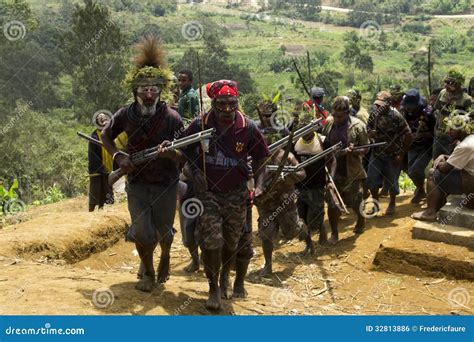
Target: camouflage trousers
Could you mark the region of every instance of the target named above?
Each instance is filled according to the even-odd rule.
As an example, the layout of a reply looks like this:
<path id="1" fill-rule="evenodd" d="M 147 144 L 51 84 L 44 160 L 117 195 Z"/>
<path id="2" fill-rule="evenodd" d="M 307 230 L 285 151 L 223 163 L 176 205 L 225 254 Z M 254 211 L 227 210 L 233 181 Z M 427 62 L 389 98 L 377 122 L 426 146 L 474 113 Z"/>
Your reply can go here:
<path id="1" fill-rule="evenodd" d="M 244 225 L 246 220 L 248 191 L 246 187 L 234 191 L 223 193 L 207 191 L 203 193 L 198 194 L 197 197 L 202 203 L 202 214 L 198 217 L 197 226 L 199 241 L 202 249 L 212 250 L 224 247 L 230 251 L 235 251 L 237 247 L 242 234 Z"/>
<path id="2" fill-rule="evenodd" d="M 272 241 L 277 239 L 279 230 L 283 234 L 284 238 L 290 240 L 298 236 L 305 229 L 303 224 L 299 219 L 297 207 L 293 200 L 288 203 L 287 204 L 285 199 L 279 206 L 262 206 L 258 207 L 259 218 L 258 219 L 258 230 L 260 239 L 264 241 Z"/>

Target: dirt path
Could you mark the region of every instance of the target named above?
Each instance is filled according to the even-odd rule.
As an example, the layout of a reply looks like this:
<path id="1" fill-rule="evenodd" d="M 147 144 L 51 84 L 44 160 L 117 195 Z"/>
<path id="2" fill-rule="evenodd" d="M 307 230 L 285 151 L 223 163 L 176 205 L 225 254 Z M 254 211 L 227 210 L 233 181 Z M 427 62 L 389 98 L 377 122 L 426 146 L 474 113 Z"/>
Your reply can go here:
<path id="1" fill-rule="evenodd" d="M 0 314 L 152 314 L 156 315 L 181 314 L 210 314 L 204 307 L 208 285 L 202 271 L 190 276 L 181 270 L 189 261 L 186 249 L 181 244 L 179 233 L 173 245 L 171 279 L 148 295 L 134 289 L 135 277 L 139 260 L 132 244 L 126 243 L 121 239 L 128 217 L 125 204 L 119 204 L 101 213 L 85 214 L 86 198 L 80 198 L 41 208 L 36 208 L 29 221 L 0 230 L 0 293 Z M 473 283 L 468 281 L 428 276 L 421 271 L 418 275 L 398 274 L 375 268 L 373 261 L 381 243 L 440 253 L 460 254 L 472 263 L 473 253 L 464 248 L 422 241 L 412 240 L 410 231 L 414 222 L 408 215 L 417 208 L 409 202 L 409 196 L 402 196 L 397 215 L 393 218 L 378 217 L 368 221 L 368 230 L 357 239 L 351 231 L 354 221 L 352 217 L 344 218 L 342 240 L 336 247 L 318 247 L 315 257 L 303 258 L 299 256 L 304 246 L 299 240 L 282 243 L 275 251 L 275 275 L 271 278 L 261 278 L 257 273 L 263 262 L 260 242 L 255 238 L 255 256 L 250 266 L 247 289 L 250 295 L 247 299 L 226 301 L 222 314 L 310 314 L 314 315 L 349 314 L 474 314 L 468 300 L 458 305 L 450 299 L 454 290 L 462 295 L 474 293 Z M 21 242 L 45 238 L 45 232 L 49 242 L 48 248 L 19 253 L 15 247 Z M 59 257 L 73 254 L 48 253 L 55 248 L 76 249 L 76 260 Z M 96 241 L 95 248 L 89 248 L 87 243 L 71 244 L 71 241 Z M 72 235 L 73 228 L 79 237 L 66 239 L 57 237 Z M 99 230 L 108 231 L 101 240 L 97 238 Z M 41 222 L 49 222 L 48 226 L 37 225 Z M 68 222 L 62 228 L 57 222 Z M 94 232 L 93 226 L 103 227 Z M 383 200 L 382 211 L 387 206 Z"/>

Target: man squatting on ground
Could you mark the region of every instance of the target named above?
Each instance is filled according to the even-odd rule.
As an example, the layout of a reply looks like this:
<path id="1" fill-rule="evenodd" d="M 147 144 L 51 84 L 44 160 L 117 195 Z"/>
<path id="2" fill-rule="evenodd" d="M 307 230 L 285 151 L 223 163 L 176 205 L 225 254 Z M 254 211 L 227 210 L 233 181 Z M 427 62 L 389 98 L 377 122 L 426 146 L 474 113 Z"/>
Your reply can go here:
<path id="1" fill-rule="evenodd" d="M 248 156 L 252 157 L 255 174 L 255 194 L 258 195 L 262 190 L 263 171 L 262 164 L 269 152 L 264 140 L 253 121 L 245 117 L 238 109 L 238 91 L 236 82 L 228 80 L 221 80 L 206 85 L 207 93 L 212 100 L 211 110 L 202 117 L 194 120 L 186 131 L 187 136 L 200 131 L 203 125 L 204 129 L 215 128 L 217 134 L 206 144 L 190 145 L 184 150 L 192 170 L 196 196 L 203 205 L 202 215 L 198 217 L 197 229 L 203 256 L 204 269 L 209 282 L 209 296 L 205 306 L 211 310 L 221 309 L 221 296 L 228 299 L 233 295 L 229 285 L 229 272 L 235 261 L 238 246 L 246 219 L 248 192 L 247 188 L 248 170 L 247 164 Z M 239 287 L 234 284 L 234 291 Z"/>
<path id="2" fill-rule="evenodd" d="M 460 114 L 456 110 L 449 118 L 446 124 L 450 137 L 456 146 L 451 155 L 446 155 L 442 154 L 434 161 L 432 170 L 430 168 L 427 184 L 427 207 L 424 211 L 415 213 L 411 217 L 415 219 L 427 221 L 435 221 L 438 211 L 445 203 L 447 194 L 470 194 L 474 193 L 474 134 L 473 134 L 474 126 L 472 116 Z M 472 197 L 467 199 L 472 202 Z"/>
<path id="3" fill-rule="evenodd" d="M 124 130 L 128 136 L 127 148 L 130 154 L 173 140 L 184 127 L 179 114 L 170 108 L 161 100 L 161 96 L 169 90 L 172 73 L 165 65 L 163 48 L 155 37 L 147 37 L 137 44 L 137 54 L 134 61 L 135 67 L 127 74 L 126 81 L 133 92 L 135 101 L 131 105 L 118 109 L 110 123 L 103 131 L 103 139 L 104 145 L 120 168 L 129 174 L 127 187 L 128 205 L 132 221 L 130 229 L 126 232 L 126 240 L 135 243 L 141 260 L 141 278 L 135 287 L 139 290 L 149 292 L 153 289 L 155 282 L 155 272 L 153 264 L 153 252 L 159 242 L 161 249 L 161 254 L 156 282 L 163 283 L 169 278 L 170 250 L 174 234 L 173 224 L 176 207 L 177 188 L 179 172 L 178 167 L 180 152 L 160 149 L 159 157 L 145 164 L 137 166 L 132 163 L 129 157 L 119 151 L 113 140 Z"/>

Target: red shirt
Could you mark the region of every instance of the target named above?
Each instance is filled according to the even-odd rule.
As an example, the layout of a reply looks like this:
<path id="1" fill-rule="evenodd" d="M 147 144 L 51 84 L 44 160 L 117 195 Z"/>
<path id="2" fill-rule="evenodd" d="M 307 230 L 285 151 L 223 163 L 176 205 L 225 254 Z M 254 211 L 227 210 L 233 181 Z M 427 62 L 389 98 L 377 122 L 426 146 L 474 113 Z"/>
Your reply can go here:
<path id="1" fill-rule="evenodd" d="M 316 112 L 316 116 L 315 119 L 317 119 L 321 117 L 322 115 L 323 119 L 322 124 L 324 125 L 329 114 L 322 106 L 319 106 L 320 110 L 319 111 L 317 107 L 315 111 Z M 310 98 L 310 100 L 305 101 L 303 105 L 305 110 L 309 111 L 313 111 L 313 102 Z"/>
<path id="2" fill-rule="evenodd" d="M 247 165 L 247 157 L 251 156 L 254 161 L 267 157 L 269 155 L 269 151 L 262 135 L 254 122 L 239 112 L 237 112 L 234 124 L 224 131 L 220 132 L 213 112 L 212 111 L 204 116 L 204 129 L 216 128 L 216 133 L 209 143 L 209 152 L 205 154 L 206 168 L 206 176 L 209 190 L 216 192 L 229 192 L 245 186 L 249 173 L 249 169 Z M 190 135 L 201 131 L 201 119 L 199 118 L 193 121 L 186 131 L 186 135 Z M 199 159 L 193 162 L 202 170 L 202 161 L 203 161 L 201 144 L 196 144 L 188 148 L 199 148 Z"/>

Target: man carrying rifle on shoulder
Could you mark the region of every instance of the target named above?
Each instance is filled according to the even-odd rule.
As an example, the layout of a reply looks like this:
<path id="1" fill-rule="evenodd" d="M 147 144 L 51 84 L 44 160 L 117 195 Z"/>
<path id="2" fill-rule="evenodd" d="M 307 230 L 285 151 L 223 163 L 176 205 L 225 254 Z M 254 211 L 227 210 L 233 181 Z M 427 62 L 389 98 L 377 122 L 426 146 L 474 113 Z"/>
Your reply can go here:
<path id="1" fill-rule="evenodd" d="M 160 147 L 173 140 L 182 129 L 183 125 L 179 114 L 161 101 L 164 92 L 169 92 L 172 74 L 165 64 L 162 47 L 156 38 L 148 36 L 136 46 L 135 67 L 127 74 L 126 81 L 133 92 L 135 101 L 130 105 L 119 109 L 114 115 L 110 123 L 103 131 L 102 139 L 105 147 L 123 172 L 128 173 L 128 184 L 127 188 L 128 202 L 132 223 L 126 234 L 126 240 L 135 243 L 141 260 L 140 279 L 136 286 L 139 291 L 151 292 L 156 282 L 163 283 L 169 278 L 170 251 L 175 231 L 173 225 L 176 207 L 177 188 L 179 172 L 178 167 L 180 152 L 176 150 L 167 150 Z M 128 136 L 127 148 L 130 155 L 157 146 L 158 157 L 138 165 L 134 164 L 131 157 L 118 150 L 113 140 L 124 130 Z M 159 242 L 161 249 L 161 255 L 156 278 L 153 263 L 153 252 Z"/>
<path id="2" fill-rule="evenodd" d="M 362 214 L 360 209 L 363 198 L 363 183 L 366 177 L 366 174 L 362 164 L 362 157 L 368 152 L 368 148 L 354 150 L 355 147 L 369 144 L 366 127 L 362 121 L 350 115 L 351 109 L 349 97 L 343 96 L 339 96 L 334 99 L 332 107 L 332 114 L 328 119 L 321 133 L 327 137 L 332 145 L 342 142 L 344 149 L 336 154 L 336 162 L 331 165 L 330 173 L 334 181 L 328 184 L 329 189 L 328 193 L 333 193 L 337 190 L 341 196 L 330 196 L 328 199 L 328 215 L 332 233 L 329 242 L 333 244 L 337 243 L 339 239 L 338 232 L 338 224 L 341 212 L 347 206 L 353 209 L 357 215 L 357 221 L 354 230 L 355 234 L 361 234 L 365 228 L 365 218 Z"/>

